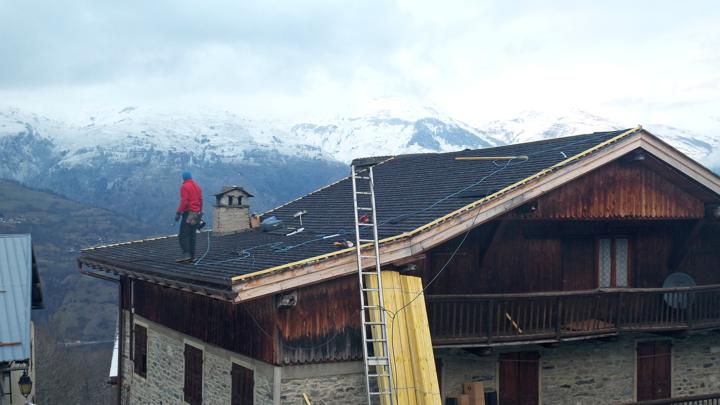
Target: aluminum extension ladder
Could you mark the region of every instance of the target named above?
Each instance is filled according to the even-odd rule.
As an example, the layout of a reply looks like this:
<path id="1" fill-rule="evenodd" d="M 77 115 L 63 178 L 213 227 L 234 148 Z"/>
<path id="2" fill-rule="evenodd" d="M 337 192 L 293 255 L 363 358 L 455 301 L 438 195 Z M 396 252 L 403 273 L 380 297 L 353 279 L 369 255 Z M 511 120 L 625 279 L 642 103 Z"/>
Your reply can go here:
<path id="1" fill-rule="evenodd" d="M 351 166 L 352 174 L 353 195 L 357 261 L 360 293 L 362 335 L 366 385 L 369 405 L 376 404 L 391 405 L 395 404 L 395 396 L 391 363 L 391 354 L 389 348 L 387 317 L 385 310 L 383 296 L 375 198 L 373 172 L 372 166 L 362 167 Z M 362 245 L 372 242 L 370 252 L 363 253 Z M 363 261 L 372 259 L 372 265 L 365 268 Z M 372 238 L 370 238 L 367 231 L 372 231 Z"/>

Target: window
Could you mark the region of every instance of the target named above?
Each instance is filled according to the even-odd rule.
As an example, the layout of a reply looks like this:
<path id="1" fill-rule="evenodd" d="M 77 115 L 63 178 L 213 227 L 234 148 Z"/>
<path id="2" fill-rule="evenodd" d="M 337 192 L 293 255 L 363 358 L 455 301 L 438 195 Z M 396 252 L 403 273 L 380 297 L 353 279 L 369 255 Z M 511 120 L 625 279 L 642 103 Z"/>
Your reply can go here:
<path id="1" fill-rule="evenodd" d="M 234 197 L 232 196 L 228 196 L 228 205 L 231 206 L 233 205 L 233 201 Z"/>
<path id="2" fill-rule="evenodd" d="M 598 241 L 598 262 L 599 288 L 624 287 L 629 287 L 629 240 L 626 238 L 603 238 Z"/>
<path id="3" fill-rule="evenodd" d="M 147 328 L 137 324 L 134 324 L 134 346 L 133 350 L 134 372 L 138 375 L 145 377 L 147 376 Z"/>
<path id="4" fill-rule="evenodd" d="M 232 364 L 231 376 L 232 380 L 231 405 L 253 405 L 254 389 L 254 375 L 253 370 L 246 368 L 236 364 Z"/>
<path id="5" fill-rule="evenodd" d="M 671 390 L 671 341 L 661 341 L 641 342 L 637 344 L 637 357 L 636 370 L 637 378 L 636 382 L 637 386 L 637 400 L 641 401 L 670 398 Z"/>
<path id="6" fill-rule="evenodd" d="M 501 405 L 536 405 L 539 403 L 538 386 L 539 375 L 538 371 L 539 355 L 537 352 L 518 352 L 516 353 L 505 353 L 500 355 L 499 363 L 499 396 Z"/>
<path id="7" fill-rule="evenodd" d="M 198 405 L 202 404 L 202 383 L 203 361 L 203 351 L 191 345 L 185 344 L 184 358 L 185 360 L 184 385 L 184 401 L 192 405 Z"/>

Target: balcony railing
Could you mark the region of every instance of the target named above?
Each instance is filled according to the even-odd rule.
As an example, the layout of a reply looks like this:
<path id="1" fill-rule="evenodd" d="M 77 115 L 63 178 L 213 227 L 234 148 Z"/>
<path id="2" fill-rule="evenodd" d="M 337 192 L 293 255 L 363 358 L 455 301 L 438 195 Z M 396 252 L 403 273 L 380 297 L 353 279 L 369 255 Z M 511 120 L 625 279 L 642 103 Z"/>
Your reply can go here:
<path id="1" fill-rule="evenodd" d="M 680 397 L 636 402 L 625 404 L 628 405 L 720 405 L 720 392 L 715 394 L 699 395 Z"/>
<path id="2" fill-rule="evenodd" d="M 555 342 L 617 335 L 621 332 L 656 332 L 720 328 L 720 285 L 696 287 L 633 289 L 606 289 L 588 291 L 479 295 L 428 295 L 426 299 L 431 334 L 434 346 L 483 345 L 491 346 L 515 342 Z"/>

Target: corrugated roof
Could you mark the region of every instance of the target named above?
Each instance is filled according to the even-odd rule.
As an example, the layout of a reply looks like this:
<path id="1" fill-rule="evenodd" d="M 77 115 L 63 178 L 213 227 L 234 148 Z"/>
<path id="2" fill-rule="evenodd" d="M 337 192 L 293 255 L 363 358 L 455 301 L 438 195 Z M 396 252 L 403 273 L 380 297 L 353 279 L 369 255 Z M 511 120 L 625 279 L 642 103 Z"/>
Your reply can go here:
<path id="1" fill-rule="evenodd" d="M 0 235 L 0 362 L 27 360 L 30 356 L 31 289 L 32 281 L 32 253 L 31 236 L 27 234 L 18 234 L 14 235 Z"/>
<path id="2" fill-rule="evenodd" d="M 351 181 L 347 178 L 265 213 L 263 217 L 276 216 L 287 225 L 299 227 L 299 219 L 293 216 L 300 211 L 307 211 L 302 217 L 304 232 L 291 236 L 284 235 L 291 231 L 267 233 L 252 231 L 222 236 L 198 235 L 197 253 L 201 256 L 209 246 L 208 253 L 198 265 L 174 263 L 180 253 L 176 236 L 84 250 L 78 260 L 92 266 L 109 265 L 162 280 L 168 280 L 202 287 L 229 290 L 234 277 L 338 251 L 332 241 L 343 238 L 354 240 L 354 229 Z M 499 147 L 448 153 L 426 153 L 377 158 L 381 163 L 374 168 L 379 238 L 388 238 L 411 232 L 489 195 L 552 168 L 574 156 L 603 147 L 605 143 L 631 131 L 610 131 Z M 529 158 L 510 161 L 463 161 L 455 158 L 473 156 L 522 156 Z"/>

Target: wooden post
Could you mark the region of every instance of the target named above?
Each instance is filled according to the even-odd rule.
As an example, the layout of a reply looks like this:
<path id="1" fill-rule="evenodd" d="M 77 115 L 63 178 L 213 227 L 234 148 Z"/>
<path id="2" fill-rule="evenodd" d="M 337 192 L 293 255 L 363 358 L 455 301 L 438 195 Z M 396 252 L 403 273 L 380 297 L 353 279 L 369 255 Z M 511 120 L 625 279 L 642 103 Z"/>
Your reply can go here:
<path id="1" fill-rule="evenodd" d="M 687 324 L 688 330 L 692 330 L 693 320 L 693 313 L 692 309 L 693 303 L 693 294 L 689 292 L 686 292 L 686 301 L 687 309 L 686 307 L 687 313 Z"/>
<path id="2" fill-rule="evenodd" d="M 615 329 L 619 332 L 621 328 L 622 317 L 622 315 L 623 293 L 621 292 L 617 294 L 617 296 L 615 308 Z"/>
<path id="3" fill-rule="evenodd" d="M 492 328 L 493 323 L 494 305 L 494 301 L 495 300 L 491 299 L 488 301 L 488 305 L 487 328 L 487 342 L 489 345 L 492 341 L 493 331 L 493 326 Z"/>
<path id="4" fill-rule="evenodd" d="M 556 323 L 555 327 L 556 331 L 556 340 L 560 341 L 561 335 L 561 330 L 562 308 L 562 303 L 561 298 L 559 295 L 556 299 Z"/>

